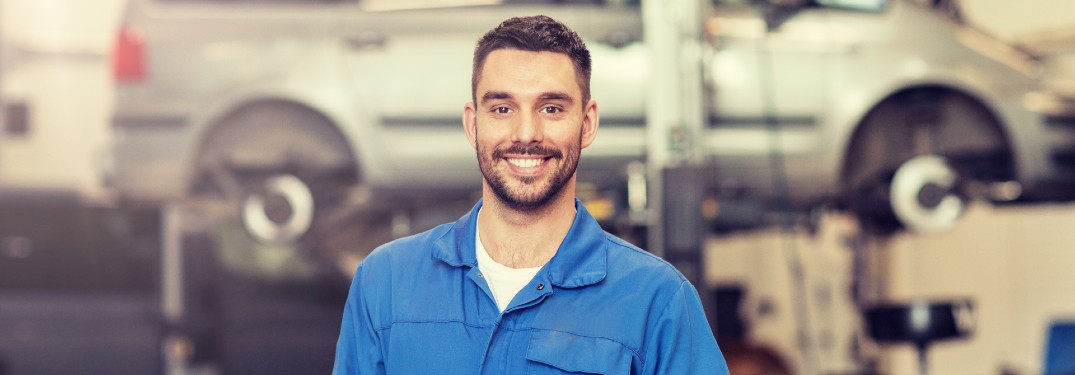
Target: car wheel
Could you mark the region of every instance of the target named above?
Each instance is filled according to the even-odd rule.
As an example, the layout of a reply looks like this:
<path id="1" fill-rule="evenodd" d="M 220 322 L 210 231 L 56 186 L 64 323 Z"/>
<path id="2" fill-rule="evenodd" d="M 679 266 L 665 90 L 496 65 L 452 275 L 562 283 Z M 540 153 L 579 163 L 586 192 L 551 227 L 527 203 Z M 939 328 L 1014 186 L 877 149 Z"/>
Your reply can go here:
<path id="1" fill-rule="evenodd" d="M 262 171 L 238 171 L 229 173 L 238 182 L 234 185 L 242 191 L 200 199 L 212 202 L 207 207 L 217 207 L 206 211 L 222 265 L 228 271 L 254 279 L 276 282 L 323 280 L 349 281 L 358 263 L 375 247 L 392 239 L 390 211 L 375 203 L 354 203 L 348 193 L 356 188 L 350 180 L 333 174 L 289 169 L 280 167 Z"/>
<path id="2" fill-rule="evenodd" d="M 307 280 L 324 277 L 349 281 L 357 263 L 377 245 L 391 239 L 390 222 L 377 206 L 383 203 L 369 200 L 356 167 L 354 155 L 344 137 L 324 116 L 293 104 L 281 103 L 263 103 L 239 110 L 227 116 L 205 137 L 206 141 L 199 152 L 189 200 L 210 209 L 206 211 L 224 269 L 257 279 L 278 280 Z"/>
<path id="3" fill-rule="evenodd" d="M 850 140 L 842 172 L 841 191 L 837 197 L 837 204 L 855 214 L 865 231 L 881 235 L 890 235 L 902 230 L 924 234 L 937 233 L 954 228 L 971 201 L 990 198 L 982 190 L 998 182 L 1011 181 L 1015 176 L 1010 147 L 1000 125 L 988 110 L 974 99 L 962 94 L 937 88 L 922 88 L 894 94 L 869 112 Z"/>

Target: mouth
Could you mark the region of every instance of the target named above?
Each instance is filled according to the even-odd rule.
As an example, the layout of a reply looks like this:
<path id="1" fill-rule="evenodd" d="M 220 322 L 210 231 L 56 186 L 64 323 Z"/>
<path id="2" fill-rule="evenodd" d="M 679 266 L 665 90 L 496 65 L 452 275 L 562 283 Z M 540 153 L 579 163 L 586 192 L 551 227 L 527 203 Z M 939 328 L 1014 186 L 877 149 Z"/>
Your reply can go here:
<path id="1" fill-rule="evenodd" d="M 506 157 L 507 164 L 514 173 L 527 176 L 540 174 L 544 170 L 548 160 L 552 158 L 549 157 L 543 158 L 525 157 L 527 158 L 515 157 Z"/>
<path id="2" fill-rule="evenodd" d="M 544 163 L 549 158 L 506 158 L 507 162 L 516 167 L 521 168 L 534 168 Z"/>
<path id="3" fill-rule="evenodd" d="M 515 146 L 494 152 L 494 156 L 506 162 L 507 166 L 516 174 L 527 176 L 532 176 L 542 173 L 551 159 L 561 157 L 562 155 L 559 150 L 540 146 Z"/>

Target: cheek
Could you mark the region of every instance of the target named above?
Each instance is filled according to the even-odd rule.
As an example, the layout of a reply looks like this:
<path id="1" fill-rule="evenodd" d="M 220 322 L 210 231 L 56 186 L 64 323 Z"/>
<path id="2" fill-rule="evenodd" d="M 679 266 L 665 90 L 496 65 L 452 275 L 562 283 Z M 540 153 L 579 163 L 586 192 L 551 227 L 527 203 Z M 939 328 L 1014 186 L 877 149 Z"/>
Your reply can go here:
<path id="1" fill-rule="evenodd" d="M 479 132 L 476 138 L 477 147 L 486 149 L 487 150 L 491 150 L 495 148 L 500 142 L 500 138 L 492 134 L 484 133 Z"/>
<path id="2" fill-rule="evenodd" d="M 511 128 L 509 124 L 478 116 L 478 119 L 475 128 L 475 136 L 478 141 L 487 142 L 498 141 L 509 136 Z"/>
<path id="3" fill-rule="evenodd" d="M 567 146 L 569 145 L 573 147 L 577 146 L 582 141 L 582 135 L 581 128 L 577 127 L 565 127 L 558 129 L 554 132 L 547 132 L 546 138 L 554 139 L 556 143 L 562 146 Z"/>
<path id="4" fill-rule="evenodd" d="M 475 126 L 474 140 L 475 146 L 479 146 L 483 144 L 487 144 L 491 142 L 495 137 L 490 126 L 484 123 Z"/>

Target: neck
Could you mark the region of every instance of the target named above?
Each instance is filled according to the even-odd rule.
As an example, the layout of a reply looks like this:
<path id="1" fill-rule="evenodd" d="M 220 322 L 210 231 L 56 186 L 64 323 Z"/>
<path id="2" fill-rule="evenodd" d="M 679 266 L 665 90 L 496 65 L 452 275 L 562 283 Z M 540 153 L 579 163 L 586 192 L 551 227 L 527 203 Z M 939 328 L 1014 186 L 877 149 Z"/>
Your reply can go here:
<path id="1" fill-rule="evenodd" d="M 483 206 L 479 213 L 479 230 L 482 243 L 492 259 L 503 265 L 514 268 L 526 268 L 542 266 L 553 257 L 570 228 L 575 216 L 574 195 L 574 185 L 573 181 L 564 186 L 563 191 L 548 204 L 535 210 L 521 211 L 514 209 L 500 201 L 486 186 L 483 193 Z"/>

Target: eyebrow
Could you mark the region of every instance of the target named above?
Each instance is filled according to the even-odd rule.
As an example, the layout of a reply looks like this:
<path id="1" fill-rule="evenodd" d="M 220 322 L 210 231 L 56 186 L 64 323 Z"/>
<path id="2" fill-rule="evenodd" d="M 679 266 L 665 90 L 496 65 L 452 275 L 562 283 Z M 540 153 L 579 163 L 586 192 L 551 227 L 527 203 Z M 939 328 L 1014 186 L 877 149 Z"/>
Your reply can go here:
<path id="1" fill-rule="evenodd" d="M 483 94 L 481 101 L 483 104 L 489 101 L 494 100 L 510 99 L 514 97 L 510 93 L 502 91 L 490 91 Z"/>
<path id="2" fill-rule="evenodd" d="M 573 102 L 573 98 L 569 94 L 562 92 L 547 92 L 540 95 L 538 99 L 545 100 L 558 100 L 570 102 Z"/>
<path id="3" fill-rule="evenodd" d="M 485 103 L 489 101 L 496 100 L 513 99 L 514 97 L 511 93 L 500 91 L 491 91 L 484 93 L 481 99 L 481 103 Z M 568 94 L 564 92 L 545 92 L 538 96 L 538 100 L 558 100 L 562 101 L 573 102 L 573 98 Z"/>

